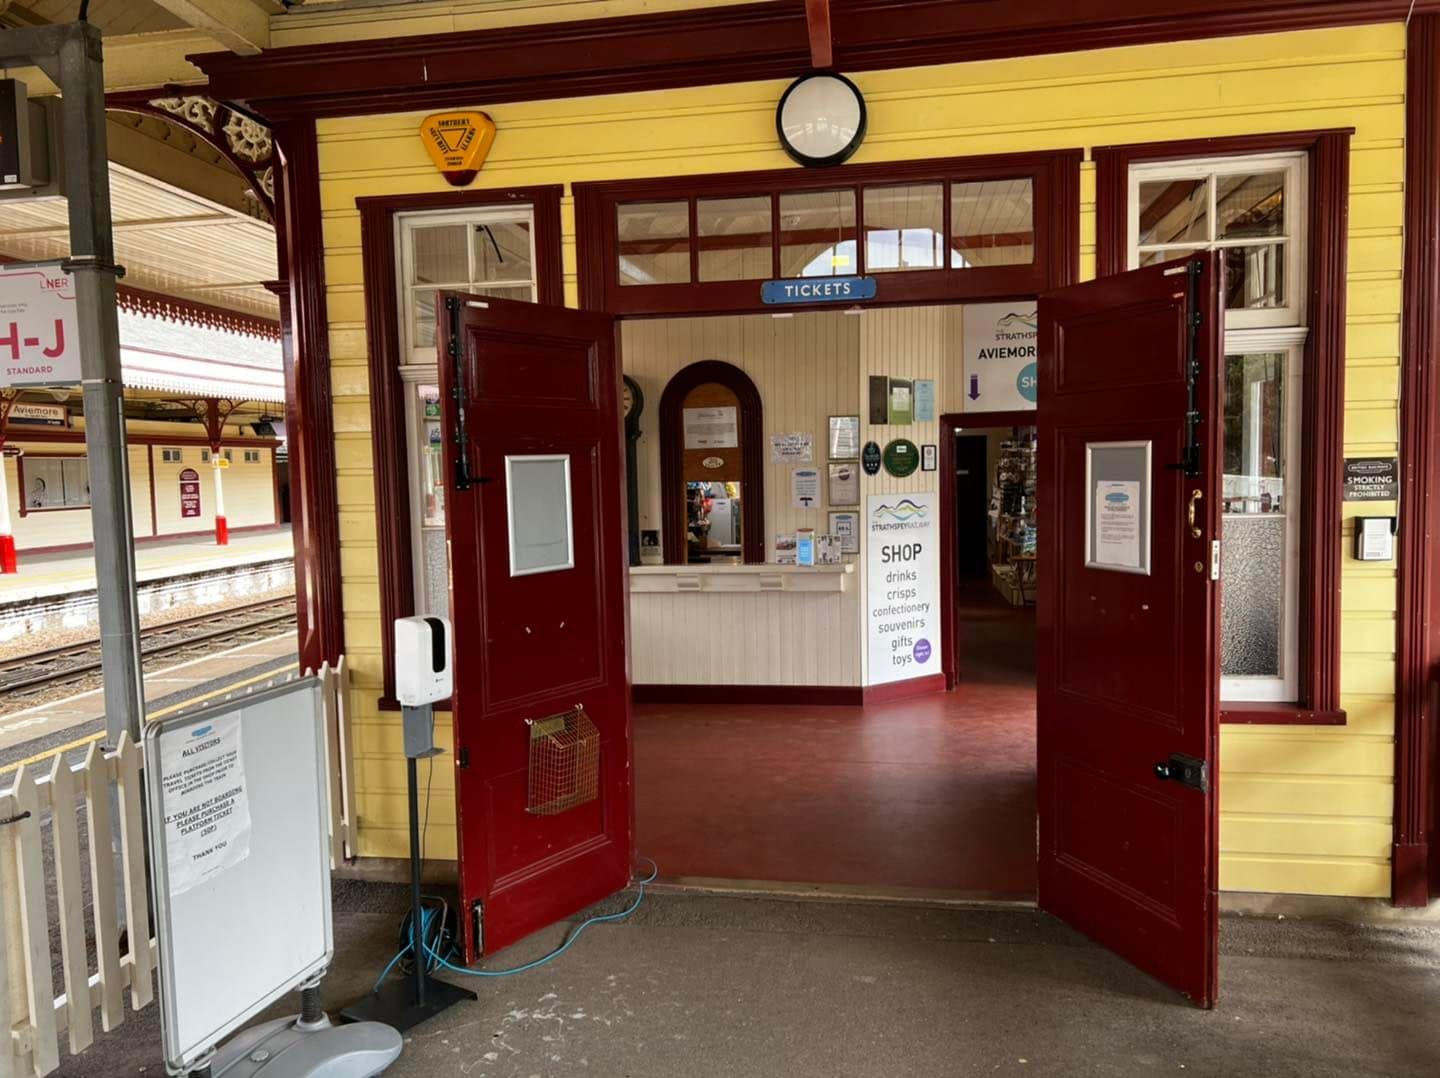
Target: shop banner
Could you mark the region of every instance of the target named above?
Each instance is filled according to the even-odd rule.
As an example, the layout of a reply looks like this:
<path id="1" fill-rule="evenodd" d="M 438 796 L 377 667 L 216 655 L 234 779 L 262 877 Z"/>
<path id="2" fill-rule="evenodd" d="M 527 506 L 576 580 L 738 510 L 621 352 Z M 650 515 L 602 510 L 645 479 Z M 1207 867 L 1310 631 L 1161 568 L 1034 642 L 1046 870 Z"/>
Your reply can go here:
<path id="1" fill-rule="evenodd" d="M 866 520 L 868 685 L 877 685 L 941 673 L 941 628 L 939 594 L 939 551 L 940 537 L 938 492 L 870 495 L 867 500 Z"/>
<path id="2" fill-rule="evenodd" d="M 81 365 L 75 290 L 70 276 L 56 265 L 27 264 L 0 268 L 0 387 L 73 385 L 81 382 Z"/>
<path id="3" fill-rule="evenodd" d="M 1038 312 L 1035 302 L 1022 303 L 966 304 L 963 309 L 963 411 L 968 413 L 1035 409 L 1037 397 Z"/>

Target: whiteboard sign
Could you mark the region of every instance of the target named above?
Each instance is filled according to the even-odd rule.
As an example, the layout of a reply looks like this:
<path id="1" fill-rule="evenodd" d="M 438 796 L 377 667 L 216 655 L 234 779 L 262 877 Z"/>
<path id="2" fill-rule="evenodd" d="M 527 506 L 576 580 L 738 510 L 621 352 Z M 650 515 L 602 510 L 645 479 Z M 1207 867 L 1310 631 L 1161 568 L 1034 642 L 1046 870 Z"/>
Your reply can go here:
<path id="1" fill-rule="evenodd" d="M 55 263 L 0 266 L 0 387 L 70 385 L 81 382 L 81 363 L 75 287 L 72 278 Z"/>
<path id="2" fill-rule="evenodd" d="M 328 968 L 333 952 L 330 893 L 328 791 L 320 680 L 306 678 L 190 713 L 183 713 L 148 724 L 144 737 L 151 871 L 159 952 L 162 1029 L 166 1061 L 172 1073 L 183 1072 L 266 1007 Z"/>
<path id="3" fill-rule="evenodd" d="M 877 685 L 930 675 L 941 671 L 941 615 L 939 599 L 939 508 L 937 492 L 871 495 L 867 498 L 867 685 Z"/>

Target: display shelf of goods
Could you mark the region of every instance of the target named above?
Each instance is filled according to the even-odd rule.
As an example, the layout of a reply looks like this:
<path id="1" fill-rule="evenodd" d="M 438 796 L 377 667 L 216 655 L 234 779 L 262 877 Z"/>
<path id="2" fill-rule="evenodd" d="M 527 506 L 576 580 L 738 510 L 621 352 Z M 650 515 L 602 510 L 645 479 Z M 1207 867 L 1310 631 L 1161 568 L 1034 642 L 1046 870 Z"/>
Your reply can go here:
<path id="1" fill-rule="evenodd" d="M 1035 602 L 1035 574 L 1036 542 L 1035 507 L 1036 446 L 1033 437 L 1002 441 L 997 459 L 990 514 L 990 538 L 992 574 L 996 588 L 1013 606 Z"/>

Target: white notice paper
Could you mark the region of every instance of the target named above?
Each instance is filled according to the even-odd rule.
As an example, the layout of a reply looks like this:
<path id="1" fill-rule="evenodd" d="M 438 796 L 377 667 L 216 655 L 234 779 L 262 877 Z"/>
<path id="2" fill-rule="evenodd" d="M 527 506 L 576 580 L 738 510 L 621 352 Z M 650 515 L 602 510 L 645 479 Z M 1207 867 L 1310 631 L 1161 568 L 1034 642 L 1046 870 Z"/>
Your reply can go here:
<path id="1" fill-rule="evenodd" d="M 792 469 L 792 507 L 799 509 L 810 509 L 818 507 L 820 500 L 820 481 L 818 469 L 810 467 Z"/>
<path id="2" fill-rule="evenodd" d="M 1140 543 L 1141 539 L 1140 516 L 1140 483 L 1136 481 L 1107 481 L 1096 482 L 1094 498 L 1094 547 L 1090 561 L 1097 567 L 1136 569 L 1141 568 Z"/>
<path id="3" fill-rule="evenodd" d="M 811 463 L 813 459 L 813 446 L 811 433 L 806 432 L 777 432 L 770 435 L 771 455 L 770 459 L 773 464 L 790 463 Z"/>
<path id="4" fill-rule="evenodd" d="M 213 875 L 248 858 L 251 826 L 239 716 L 235 715 L 190 729 L 184 737 L 172 736 L 162 740 L 162 773 L 170 891 L 173 896 L 191 889 Z"/>
<path id="5" fill-rule="evenodd" d="M 683 409 L 682 425 L 685 449 L 733 448 L 738 446 L 738 433 L 737 410 L 734 406 Z"/>

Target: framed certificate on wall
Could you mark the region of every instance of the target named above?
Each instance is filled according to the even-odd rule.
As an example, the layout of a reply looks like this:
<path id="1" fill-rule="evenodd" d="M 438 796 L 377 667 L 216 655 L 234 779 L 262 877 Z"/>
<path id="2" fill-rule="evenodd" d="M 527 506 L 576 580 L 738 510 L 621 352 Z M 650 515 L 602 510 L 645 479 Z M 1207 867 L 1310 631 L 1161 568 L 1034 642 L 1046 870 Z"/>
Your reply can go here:
<path id="1" fill-rule="evenodd" d="M 857 415 L 829 416 L 828 460 L 857 460 L 860 452 L 860 417 Z"/>
<path id="2" fill-rule="evenodd" d="M 841 506 L 858 505 L 860 500 L 860 465 L 854 461 L 833 461 L 828 464 L 828 478 L 827 503 L 832 506 Z"/>

